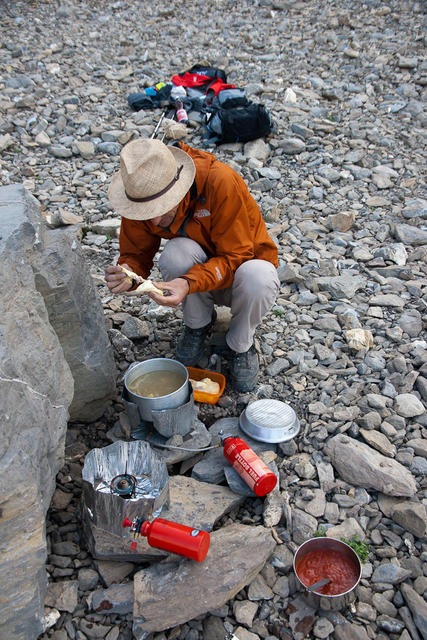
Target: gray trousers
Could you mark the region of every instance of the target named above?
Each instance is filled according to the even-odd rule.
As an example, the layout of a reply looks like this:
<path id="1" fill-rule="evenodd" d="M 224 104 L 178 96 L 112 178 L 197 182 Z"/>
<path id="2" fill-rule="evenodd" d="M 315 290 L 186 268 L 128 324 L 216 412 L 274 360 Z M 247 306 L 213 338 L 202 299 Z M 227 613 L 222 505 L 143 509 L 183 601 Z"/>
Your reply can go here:
<path id="1" fill-rule="evenodd" d="M 206 326 L 211 320 L 214 305 L 226 306 L 230 307 L 232 316 L 226 338 L 229 347 L 239 353 L 247 351 L 253 343 L 254 334 L 264 315 L 273 305 L 279 290 L 280 284 L 275 266 L 268 261 L 255 259 L 243 263 L 236 271 L 231 287 L 224 289 L 190 294 L 183 301 L 184 324 L 194 329 Z M 169 281 L 185 274 L 194 265 L 206 262 L 209 258 L 199 244 L 188 238 L 175 238 L 167 241 L 159 259 L 159 267 L 164 281 Z"/>

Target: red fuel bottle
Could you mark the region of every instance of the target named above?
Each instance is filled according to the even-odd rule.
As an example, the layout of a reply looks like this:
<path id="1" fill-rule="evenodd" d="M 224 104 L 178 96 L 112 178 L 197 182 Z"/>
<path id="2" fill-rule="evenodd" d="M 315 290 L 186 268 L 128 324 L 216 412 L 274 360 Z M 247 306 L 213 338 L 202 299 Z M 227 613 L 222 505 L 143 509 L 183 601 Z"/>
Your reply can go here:
<path id="1" fill-rule="evenodd" d="M 138 535 L 146 536 L 150 546 L 178 554 L 197 561 L 202 562 L 206 556 L 210 545 L 210 536 L 208 532 L 177 523 L 158 518 L 151 522 L 138 519 L 132 521 L 126 517 L 123 522 L 123 527 L 130 527 L 133 532 Z"/>
<path id="2" fill-rule="evenodd" d="M 232 436 L 223 436 L 224 456 L 255 494 L 260 497 L 264 496 L 273 490 L 277 482 L 277 477 L 249 446 L 245 441 L 240 438 Z"/>

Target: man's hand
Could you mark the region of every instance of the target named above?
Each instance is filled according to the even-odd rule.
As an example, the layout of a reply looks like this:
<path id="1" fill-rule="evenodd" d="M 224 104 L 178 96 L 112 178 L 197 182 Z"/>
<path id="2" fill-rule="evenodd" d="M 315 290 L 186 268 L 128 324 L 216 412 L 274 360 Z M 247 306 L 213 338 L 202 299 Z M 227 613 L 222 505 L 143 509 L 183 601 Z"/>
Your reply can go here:
<path id="1" fill-rule="evenodd" d="M 131 287 L 131 285 L 125 274 L 121 269 L 119 265 L 113 265 L 105 268 L 105 277 L 106 283 L 108 287 L 112 293 L 122 293 L 128 291 Z M 126 264 L 121 265 L 130 270 L 130 267 Z"/>
<path id="2" fill-rule="evenodd" d="M 187 280 L 183 278 L 177 278 L 167 282 L 155 282 L 156 287 L 165 291 L 163 296 L 150 291 L 149 295 L 154 301 L 160 305 L 176 307 L 180 304 L 189 292 L 189 284 Z"/>

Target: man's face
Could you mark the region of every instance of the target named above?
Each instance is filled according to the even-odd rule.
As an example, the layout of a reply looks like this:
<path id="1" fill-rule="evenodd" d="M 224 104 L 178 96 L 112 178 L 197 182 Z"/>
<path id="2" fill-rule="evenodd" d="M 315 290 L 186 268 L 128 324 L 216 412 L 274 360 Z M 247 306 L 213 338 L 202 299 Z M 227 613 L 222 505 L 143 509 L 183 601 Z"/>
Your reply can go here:
<path id="1" fill-rule="evenodd" d="M 168 228 L 173 221 L 175 217 L 178 207 L 178 205 L 172 209 L 165 214 L 151 219 L 152 224 L 159 227 Z"/>

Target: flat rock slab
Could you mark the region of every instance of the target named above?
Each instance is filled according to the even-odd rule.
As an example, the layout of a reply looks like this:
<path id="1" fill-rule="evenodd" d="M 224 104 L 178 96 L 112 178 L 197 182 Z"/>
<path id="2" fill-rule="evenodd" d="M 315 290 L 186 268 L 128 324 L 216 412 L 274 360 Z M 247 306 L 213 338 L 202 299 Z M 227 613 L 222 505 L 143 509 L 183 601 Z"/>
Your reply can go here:
<path id="1" fill-rule="evenodd" d="M 164 519 L 177 522 L 200 529 L 210 531 L 218 520 L 235 506 L 241 503 L 246 498 L 236 494 L 228 488 L 200 482 L 195 479 L 182 476 L 172 476 L 170 480 L 170 504 L 169 508 L 164 507 L 160 515 Z M 91 552 L 96 558 L 102 559 L 131 561 L 135 562 L 159 560 L 169 556 L 167 552 L 149 546 L 146 539 L 142 537 L 137 538 L 137 547 L 135 551 L 131 550 L 130 545 L 133 538 L 123 538 L 96 527 L 86 525 L 86 534 Z"/>
<path id="2" fill-rule="evenodd" d="M 185 558 L 177 560 L 166 560 L 136 574 L 134 582 L 134 592 L 135 596 L 133 633 L 137 640 L 143 640 L 152 632 L 157 632 L 181 624 L 222 606 L 233 597 L 257 575 L 275 548 L 275 543 L 269 531 L 260 525 L 256 527 L 238 524 L 233 524 L 211 534 L 211 544 L 206 558 L 201 564 Z"/>
<path id="3" fill-rule="evenodd" d="M 132 612 L 133 608 L 134 594 L 133 582 L 119 584 L 115 584 L 106 589 L 98 589 L 92 592 L 87 599 L 89 608 L 97 613 L 107 615 L 114 614 L 125 615 Z"/>
<path id="4" fill-rule="evenodd" d="M 191 476 L 203 482 L 221 483 L 225 477 L 225 468 L 228 464 L 223 454 L 223 447 L 209 451 L 200 462 L 195 465 Z M 270 450 L 275 451 L 277 447 L 275 444 L 263 443 L 255 440 L 246 434 L 239 428 L 239 418 L 222 418 L 213 424 L 209 430 L 212 440 L 212 444 L 220 443 L 220 431 L 225 435 L 232 435 L 241 438 L 257 453 Z"/>
<path id="5" fill-rule="evenodd" d="M 378 490 L 388 495 L 397 496 L 412 497 L 416 492 L 416 484 L 411 472 L 398 462 L 382 455 L 367 445 L 345 435 L 339 434 L 331 439 L 327 445 L 329 454 L 333 465 L 343 480 L 356 486 Z"/>

